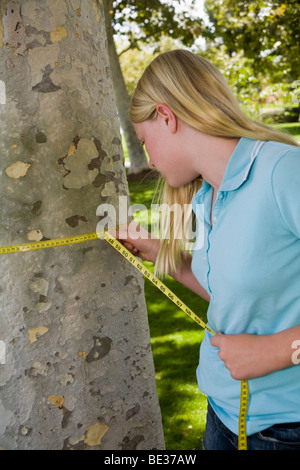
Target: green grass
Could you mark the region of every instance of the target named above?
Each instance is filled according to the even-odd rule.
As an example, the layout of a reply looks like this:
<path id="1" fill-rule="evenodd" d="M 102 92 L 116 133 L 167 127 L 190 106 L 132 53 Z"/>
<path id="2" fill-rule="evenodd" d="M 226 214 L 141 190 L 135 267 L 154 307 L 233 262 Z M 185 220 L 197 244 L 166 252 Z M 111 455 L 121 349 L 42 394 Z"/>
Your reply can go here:
<path id="1" fill-rule="evenodd" d="M 275 128 L 279 130 L 283 130 L 286 131 L 292 135 L 294 139 L 300 140 L 300 122 L 291 122 L 293 123 L 280 124 L 274 125 Z"/>
<path id="2" fill-rule="evenodd" d="M 198 363 L 199 349 L 204 333 L 200 327 L 168 299 L 154 286 L 146 279 L 145 284 L 145 293 L 148 312 L 152 349 L 155 367 L 157 388 L 162 415 L 166 446 L 167 450 L 201 450 L 204 433 L 207 403 L 205 396 L 199 391 L 196 380 L 196 368 Z M 206 322 L 207 303 L 187 289 L 169 277 L 165 283 L 185 304 Z M 150 208 L 156 183 L 155 181 L 145 181 L 137 183 L 129 183 L 132 204 L 143 204 Z M 277 125 L 276 127 L 284 128 L 300 141 L 300 123 L 293 123 L 285 125 Z M 136 219 L 145 224 L 150 222 L 146 211 L 137 215 Z M 150 270 L 152 268 L 150 263 L 145 263 Z"/>
<path id="3" fill-rule="evenodd" d="M 196 380 L 196 368 L 198 364 L 199 350 L 204 333 L 201 327 L 183 312 L 149 281 L 145 279 L 145 294 L 147 305 L 152 349 L 154 361 L 157 387 L 162 416 L 166 446 L 167 450 L 200 450 L 202 446 L 207 406 L 206 397 L 200 393 Z M 185 304 L 206 322 L 207 303 L 170 277 L 163 281 Z M 146 181 L 138 183 L 129 183 L 132 204 L 143 204 L 150 209 L 156 185 L 156 181 Z M 145 211 L 136 215 L 136 220 L 144 225 L 148 223 L 150 228 L 150 212 Z M 151 263 L 144 263 L 148 268 L 152 269 Z"/>
<path id="4" fill-rule="evenodd" d="M 148 281 L 145 281 L 145 292 L 148 309 L 149 322 L 153 355 L 154 359 L 157 387 L 162 414 L 166 448 L 170 450 L 201 450 L 205 425 L 206 409 L 207 405 L 205 396 L 200 393 L 196 380 L 196 368 L 198 364 L 199 349 L 204 333 L 203 329 L 191 319 L 174 304 L 160 291 Z M 207 306 L 206 302 L 169 277 L 164 283 L 188 306 L 205 321 Z M 151 269 L 150 263 L 145 263 L 147 267 Z"/>

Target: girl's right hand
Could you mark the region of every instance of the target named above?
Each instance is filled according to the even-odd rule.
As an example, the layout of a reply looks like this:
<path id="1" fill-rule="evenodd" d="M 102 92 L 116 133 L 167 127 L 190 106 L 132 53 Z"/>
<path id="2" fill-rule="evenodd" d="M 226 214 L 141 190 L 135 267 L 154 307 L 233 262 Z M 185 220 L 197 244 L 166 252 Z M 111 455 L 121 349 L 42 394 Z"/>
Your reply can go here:
<path id="1" fill-rule="evenodd" d="M 160 244 L 159 239 L 155 238 L 138 224 L 132 221 L 127 224 L 123 226 L 118 227 L 115 234 L 112 233 L 132 254 L 141 258 L 146 261 L 151 261 L 149 262 L 155 263 L 158 253 Z"/>

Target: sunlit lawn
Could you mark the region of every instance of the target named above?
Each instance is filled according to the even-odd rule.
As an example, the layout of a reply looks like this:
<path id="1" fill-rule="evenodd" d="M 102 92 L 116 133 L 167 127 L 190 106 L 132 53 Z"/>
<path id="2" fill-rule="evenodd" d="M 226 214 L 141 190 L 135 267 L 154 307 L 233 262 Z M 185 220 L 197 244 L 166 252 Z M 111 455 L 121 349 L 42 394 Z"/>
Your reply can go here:
<path id="1" fill-rule="evenodd" d="M 145 292 L 148 310 L 152 349 L 154 360 L 158 393 L 162 414 L 166 448 L 172 450 L 180 450 L 201 449 L 206 417 L 206 398 L 200 393 L 196 380 L 196 371 L 199 355 L 199 347 L 204 334 L 202 328 L 176 306 L 160 291 L 147 280 L 145 284 Z M 169 277 L 165 283 L 179 298 L 205 321 L 207 306 L 205 302 Z M 149 268 L 150 264 L 146 263 Z"/>

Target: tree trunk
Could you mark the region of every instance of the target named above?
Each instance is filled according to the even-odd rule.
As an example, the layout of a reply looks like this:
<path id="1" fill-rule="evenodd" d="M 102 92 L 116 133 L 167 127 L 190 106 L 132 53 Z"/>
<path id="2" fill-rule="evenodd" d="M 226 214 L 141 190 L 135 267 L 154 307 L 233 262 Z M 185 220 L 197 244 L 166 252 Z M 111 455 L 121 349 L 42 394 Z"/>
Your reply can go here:
<path id="1" fill-rule="evenodd" d="M 94 449 L 103 450 L 160 449 L 164 447 L 160 411 L 157 397 L 142 278 L 106 241 L 98 240 L 88 243 L 13 254 L 1 255 L 0 302 L 0 448 L 24 450 Z M 119 196 L 128 196 L 128 192 L 108 57 L 102 4 L 92 0 L 29 0 L 5 1 L 0 5 L 0 78 L 5 84 L 6 99 L 0 105 L 1 133 L 1 196 L 0 229 L 1 245 L 9 245 L 95 232 L 99 220 L 96 214 L 97 207 L 103 202 L 117 206 Z"/>
<path id="2" fill-rule="evenodd" d="M 113 34 L 113 30 L 110 11 L 112 7 L 112 0 L 103 0 L 105 15 L 106 28 L 108 41 L 108 49 L 115 93 L 116 101 L 121 127 L 124 133 L 130 161 L 130 168 L 128 174 L 138 174 L 145 170 L 150 170 L 145 153 L 142 146 L 141 146 L 136 137 L 135 131 L 129 117 L 130 98 L 127 90 L 115 45 Z"/>

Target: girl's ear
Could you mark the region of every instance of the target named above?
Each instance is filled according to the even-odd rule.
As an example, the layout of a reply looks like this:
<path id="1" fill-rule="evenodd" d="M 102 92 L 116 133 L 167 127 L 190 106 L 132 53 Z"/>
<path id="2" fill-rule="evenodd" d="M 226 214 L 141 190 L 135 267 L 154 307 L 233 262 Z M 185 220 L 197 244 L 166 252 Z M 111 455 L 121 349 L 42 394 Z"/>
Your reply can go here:
<path id="1" fill-rule="evenodd" d="M 175 133 L 177 129 L 177 118 L 170 108 L 165 104 L 161 103 L 156 106 L 157 113 L 159 118 L 163 120 L 164 123 L 168 126 L 172 133 Z"/>

